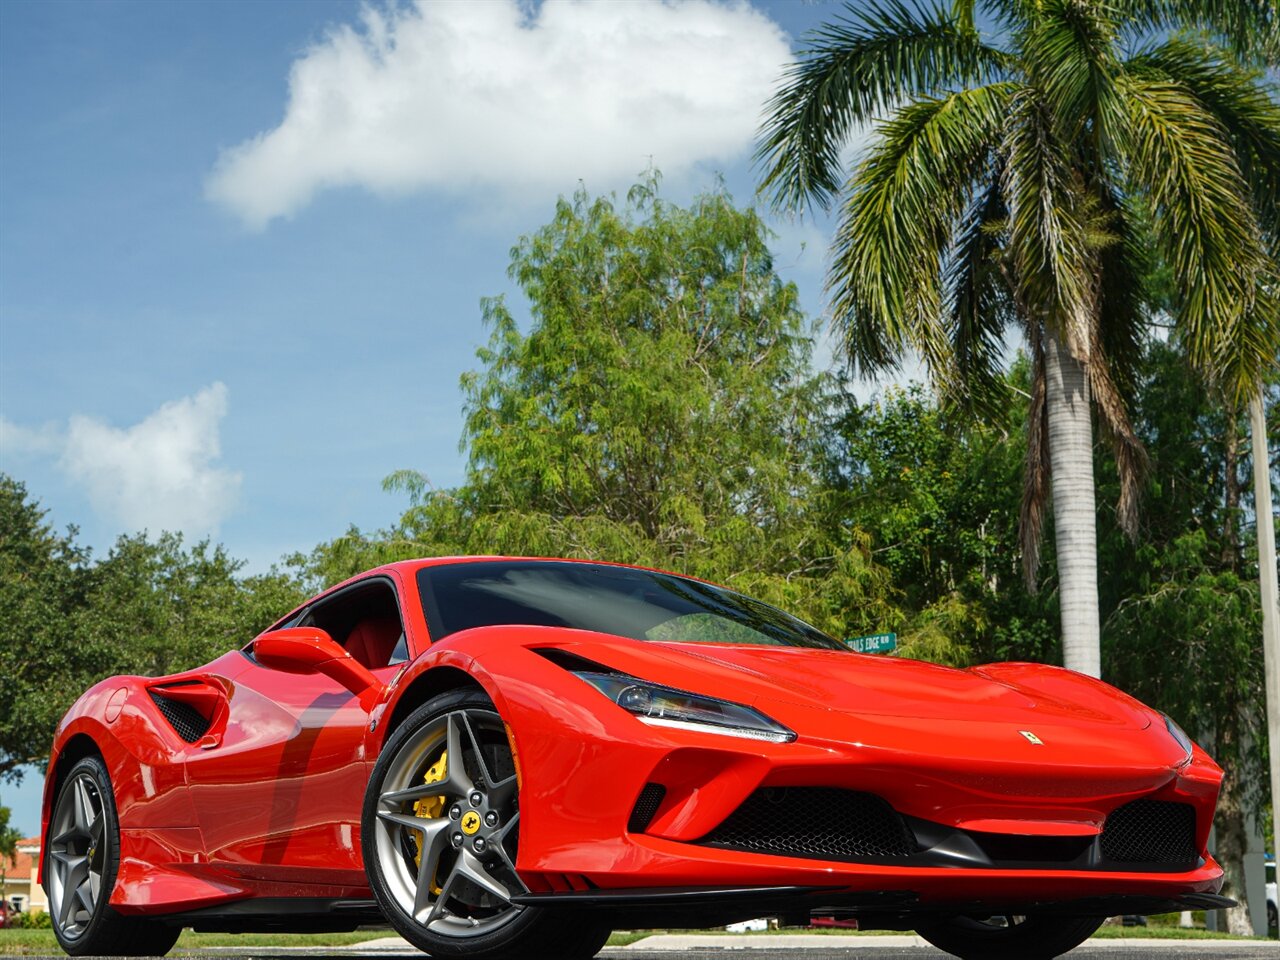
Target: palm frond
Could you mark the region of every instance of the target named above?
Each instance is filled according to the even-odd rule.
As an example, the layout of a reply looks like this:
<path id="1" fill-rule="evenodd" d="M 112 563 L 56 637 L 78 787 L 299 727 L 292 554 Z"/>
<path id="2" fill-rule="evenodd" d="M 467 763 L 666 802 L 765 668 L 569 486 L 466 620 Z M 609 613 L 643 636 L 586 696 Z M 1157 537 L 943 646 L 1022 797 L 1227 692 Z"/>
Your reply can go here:
<path id="1" fill-rule="evenodd" d="M 941 269 L 951 243 L 952 224 L 963 211 L 964 198 L 1000 141 L 1007 108 L 1017 86 L 1007 81 L 955 93 L 940 99 L 924 99 L 905 107 L 879 129 L 876 144 L 853 176 L 833 242 L 833 260 L 827 282 L 834 315 L 844 337 L 844 345 L 855 370 L 872 373 L 895 366 L 908 345 L 920 350 L 935 372 L 946 377 L 950 369 L 948 340 L 940 324 L 942 308 Z"/>
<path id="2" fill-rule="evenodd" d="M 1243 69 L 1224 51 L 1205 43 L 1196 43 L 1182 37 L 1175 37 L 1159 45 L 1145 49 L 1125 63 L 1126 69 L 1135 76 L 1181 85 L 1222 126 L 1234 147 L 1242 174 L 1252 190 L 1254 206 L 1266 230 L 1273 238 L 1280 233 L 1280 103 L 1276 86 L 1264 83 L 1255 72 Z"/>
<path id="3" fill-rule="evenodd" d="M 1087 199 L 1079 172 L 1069 163 L 1066 148 L 1054 135 L 1052 115 L 1033 88 L 1022 88 L 1013 99 L 1003 147 L 1005 195 L 1009 208 L 1009 239 L 1015 295 L 1019 309 L 1029 324 L 1053 327 L 1078 361 L 1087 361 L 1093 317 L 1096 281 L 1090 226 L 1081 208 Z"/>
<path id="4" fill-rule="evenodd" d="M 1148 467 L 1148 456 L 1130 421 L 1124 401 L 1112 377 L 1107 355 L 1096 329 L 1090 359 L 1086 369 L 1089 379 L 1092 399 L 1101 415 L 1100 420 L 1102 427 L 1111 440 L 1120 482 L 1120 493 L 1117 505 L 1117 520 L 1120 527 L 1130 539 L 1136 539 L 1139 527 L 1139 509 L 1142 486 Z"/>
<path id="5" fill-rule="evenodd" d="M 1201 31 L 1220 40 L 1235 57 L 1251 63 L 1275 65 L 1280 61 L 1280 13 L 1274 0 L 1109 0 L 1128 37 L 1141 41 L 1170 30 L 1188 30 Z"/>
<path id="6" fill-rule="evenodd" d="M 1098 316 L 1098 335 L 1101 348 L 1110 368 L 1110 377 L 1125 404 L 1131 399 L 1142 354 L 1142 333 L 1149 319 L 1147 315 L 1150 279 L 1156 270 L 1155 256 L 1149 241 L 1149 218 L 1141 207 L 1140 198 L 1121 196 L 1112 186 L 1101 186 L 1101 203 L 1113 240 L 1100 262 L 1100 292 Z"/>
<path id="7" fill-rule="evenodd" d="M 1122 78 L 1130 115 L 1129 171 L 1133 187 L 1150 196 L 1155 228 L 1173 272 L 1176 290 L 1175 315 L 1182 329 L 1191 362 L 1214 382 L 1249 381 L 1260 373 L 1256 348 L 1266 345 L 1265 336 L 1260 341 L 1253 316 L 1254 301 L 1267 264 L 1260 230 L 1249 203 L 1248 192 L 1225 130 L 1191 93 L 1180 85 L 1129 75 Z"/>
<path id="8" fill-rule="evenodd" d="M 985 189 L 975 196 L 957 229 L 955 246 L 951 252 L 944 273 L 953 362 L 956 370 L 959 395 L 947 398 L 973 413 L 998 409 L 1007 401 L 1008 388 L 1003 373 L 1003 334 L 1015 316 L 1008 288 L 998 260 L 1001 250 L 1000 235 L 1006 227 L 1008 212 L 1003 199 L 1001 177 L 998 169 L 993 169 Z"/>
<path id="9" fill-rule="evenodd" d="M 1086 135 L 1103 145 L 1111 138 L 1123 115 L 1114 82 L 1119 67 L 1115 57 L 1116 24 L 1109 18 L 1109 5 L 1078 0 L 1042 0 L 1038 15 L 1026 32 L 1022 54 L 1031 68 L 1032 81 L 1040 91 L 1042 101 L 1053 118 L 1055 133 L 1065 148 Z"/>
<path id="10" fill-rule="evenodd" d="M 951 87 L 983 82 L 999 74 L 1008 55 L 984 43 L 977 32 L 942 6 L 908 5 L 900 0 L 872 0 L 857 7 L 848 4 L 845 15 L 811 33 L 784 76 L 782 86 L 767 106 L 768 116 L 762 126 L 755 161 L 765 171 L 759 191 L 771 197 L 774 208 L 797 210 L 814 204 L 828 209 L 845 180 L 840 156 L 854 127 L 876 119 L 905 100 L 941 93 Z"/>

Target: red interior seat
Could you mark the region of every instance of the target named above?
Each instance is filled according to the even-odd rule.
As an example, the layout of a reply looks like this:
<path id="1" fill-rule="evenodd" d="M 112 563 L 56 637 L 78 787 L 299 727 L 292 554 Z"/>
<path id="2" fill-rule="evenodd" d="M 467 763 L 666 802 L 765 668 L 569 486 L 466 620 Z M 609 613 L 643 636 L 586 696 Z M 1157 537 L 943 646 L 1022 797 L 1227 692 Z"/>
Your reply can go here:
<path id="1" fill-rule="evenodd" d="M 344 647 L 353 659 L 370 669 L 377 669 L 387 666 L 402 632 L 401 625 L 397 618 L 371 618 L 359 622 L 351 629 Z"/>

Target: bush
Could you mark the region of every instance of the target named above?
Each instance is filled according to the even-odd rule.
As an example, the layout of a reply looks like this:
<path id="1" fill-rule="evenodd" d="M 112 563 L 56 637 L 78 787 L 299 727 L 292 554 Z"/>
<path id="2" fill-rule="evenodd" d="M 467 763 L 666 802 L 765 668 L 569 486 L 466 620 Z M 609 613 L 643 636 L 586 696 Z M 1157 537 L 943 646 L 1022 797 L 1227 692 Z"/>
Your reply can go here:
<path id="1" fill-rule="evenodd" d="M 50 915 L 45 911 L 39 910 L 10 913 L 10 926 L 17 929 L 50 929 L 52 925 Z"/>

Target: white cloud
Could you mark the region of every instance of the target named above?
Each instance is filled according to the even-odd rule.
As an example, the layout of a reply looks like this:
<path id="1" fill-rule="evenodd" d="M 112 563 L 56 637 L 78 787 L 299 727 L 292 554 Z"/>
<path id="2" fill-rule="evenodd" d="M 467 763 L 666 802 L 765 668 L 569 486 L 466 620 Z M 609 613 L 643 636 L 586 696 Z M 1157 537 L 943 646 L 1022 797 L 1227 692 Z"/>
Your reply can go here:
<path id="1" fill-rule="evenodd" d="M 507 195 L 530 187 L 566 191 L 580 178 L 596 190 L 631 180 L 651 159 L 667 173 L 676 174 L 700 162 L 728 163 L 750 149 L 765 104 L 790 53 L 786 35 L 773 21 L 744 2 L 725 3 L 714 0 L 653 0 L 607 3 L 584 0 L 545 0 L 534 10 L 516 0 L 420 0 L 414 7 L 363 8 L 360 26 L 339 26 L 292 64 L 287 110 L 280 125 L 222 153 L 205 187 L 208 197 L 226 205 L 256 229 L 304 207 L 319 189 L 355 185 L 386 195 L 421 189 L 494 189 Z"/>
<path id="2" fill-rule="evenodd" d="M 0 456 L 7 458 L 55 454 L 61 449 L 63 438 L 55 425 L 48 424 L 38 428 L 26 428 L 0 415 Z"/>
<path id="3" fill-rule="evenodd" d="M 228 408 L 228 389 L 220 381 L 189 397 L 167 403 L 138 423 L 123 430 L 83 415 L 72 416 L 61 446 L 60 468 L 85 489 L 96 512 L 130 530 L 175 530 L 193 536 L 213 534 L 235 504 L 242 476 L 215 465 L 221 454 L 219 428 Z"/>

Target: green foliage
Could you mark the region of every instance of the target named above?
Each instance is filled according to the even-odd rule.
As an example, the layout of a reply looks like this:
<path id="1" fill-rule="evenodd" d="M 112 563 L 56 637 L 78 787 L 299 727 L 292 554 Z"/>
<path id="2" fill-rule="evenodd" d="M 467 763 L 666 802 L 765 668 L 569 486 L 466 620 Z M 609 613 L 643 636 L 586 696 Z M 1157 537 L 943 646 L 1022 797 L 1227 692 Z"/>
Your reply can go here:
<path id="1" fill-rule="evenodd" d="M 424 555 L 491 553 L 607 559 L 663 568 L 721 582 L 795 612 L 836 637 L 904 627 L 910 616 L 863 531 L 835 519 L 819 470 L 829 384 L 810 367 L 814 331 L 801 315 L 794 286 L 782 282 L 773 268 L 766 229 L 755 210 L 737 208 L 723 191 L 699 197 L 686 209 L 661 199 L 655 174 L 632 189 L 625 204 L 580 193 L 559 203 L 551 222 L 513 247 L 510 271 L 529 302 L 529 318 L 522 325 L 502 300 L 483 301 L 492 339 L 478 354 L 482 368 L 463 377 L 469 476 L 460 490 L 435 491 L 420 474 L 404 471 L 388 477 L 387 487 L 408 494 L 411 506 L 394 529 L 366 536 L 356 529 L 297 562 L 313 582 L 334 582 L 372 562 Z M 963 659 L 940 626 L 929 631 L 929 651 L 942 658 Z"/>
<path id="2" fill-rule="evenodd" d="M 1257 745 L 1265 740 L 1265 715 L 1253 705 L 1266 703 L 1261 636 L 1261 613 L 1257 579 L 1248 580 L 1214 562 L 1204 530 L 1193 530 L 1164 545 L 1144 545 L 1141 551 L 1143 591 L 1125 598 L 1108 619 L 1104 639 L 1112 681 L 1146 701 L 1162 707 L 1210 747 L 1217 762 L 1249 784 L 1254 808 L 1261 801 L 1262 771 Z"/>
<path id="3" fill-rule="evenodd" d="M 49 930 L 53 927 L 51 917 L 47 911 L 42 910 L 26 911 L 10 914 L 10 922 L 12 927 L 16 929 L 35 930 Z"/>
<path id="4" fill-rule="evenodd" d="M 840 396 L 827 450 L 826 473 L 834 493 L 832 521 L 867 530 L 875 560 L 886 567 L 912 615 L 904 635 L 905 653 L 946 662 L 1026 658 L 1052 661 L 1059 658 L 1055 607 L 1042 597 L 1028 596 L 1020 581 L 1017 518 L 1025 440 L 1018 427 L 1025 416 L 1026 361 L 1022 361 L 1002 387 L 1019 400 L 977 423 L 941 406 L 919 386 L 889 390 L 868 404 L 858 404 L 848 393 Z M 939 637 L 954 649 L 947 656 L 936 648 Z"/>

